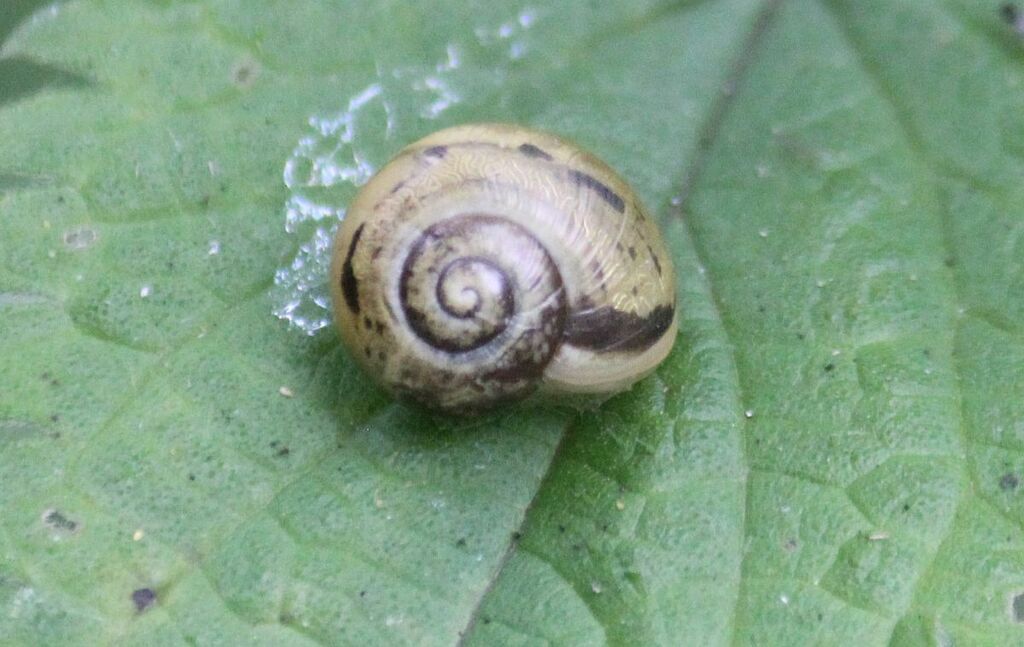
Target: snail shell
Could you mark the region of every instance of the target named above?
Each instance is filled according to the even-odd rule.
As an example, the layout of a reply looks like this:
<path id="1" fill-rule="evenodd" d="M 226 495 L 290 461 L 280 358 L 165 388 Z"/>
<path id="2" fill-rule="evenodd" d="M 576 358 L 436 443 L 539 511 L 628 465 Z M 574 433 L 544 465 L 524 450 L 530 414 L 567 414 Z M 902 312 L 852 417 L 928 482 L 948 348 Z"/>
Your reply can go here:
<path id="1" fill-rule="evenodd" d="M 609 394 L 623 390 L 653 370 L 671 350 L 676 334 L 675 289 L 672 265 L 657 228 L 630 187 L 602 162 L 557 136 L 510 125 L 478 124 L 441 130 L 405 148 L 359 191 L 337 233 L 331 273 L 334 312 L 343 342 L 368 372 L 393 393 L 444 410 L 475 410 L 530 394 Z"/>

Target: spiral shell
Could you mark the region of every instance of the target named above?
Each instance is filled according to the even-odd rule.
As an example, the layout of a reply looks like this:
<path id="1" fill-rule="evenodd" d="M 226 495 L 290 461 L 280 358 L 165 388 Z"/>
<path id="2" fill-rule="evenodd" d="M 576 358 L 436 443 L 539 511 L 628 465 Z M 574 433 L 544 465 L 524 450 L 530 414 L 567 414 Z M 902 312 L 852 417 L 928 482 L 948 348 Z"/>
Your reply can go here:
<path id="1" fill-rule="evenodd" d="M 337 233 L 331 275 L 335 317 L 344 343 L 372 377 L 398 395 L 443 410 L 472 411 L 538 391 L 549 394 L 608 394 L 623 390 L 654 369 L 671 350 L 676 334 L 674 270 L 656 226 L 632 191 L 608 166 L 559 137 L 511 125 L 477 124 L 441 130 L 405 148 L 360 190 Z"/>

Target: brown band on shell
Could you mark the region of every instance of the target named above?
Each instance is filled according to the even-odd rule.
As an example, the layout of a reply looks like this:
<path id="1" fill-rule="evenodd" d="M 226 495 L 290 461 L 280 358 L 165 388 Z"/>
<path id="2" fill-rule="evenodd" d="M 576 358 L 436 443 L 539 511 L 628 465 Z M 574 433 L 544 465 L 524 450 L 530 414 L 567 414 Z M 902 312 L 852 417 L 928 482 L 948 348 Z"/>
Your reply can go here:
<path id="1" fill-rule="evenodd" d="M 659 261 L 658 256 L 655 252 L 652 246 L 649 243 L 647 246 L 654 266 L 659 276 L 662 276 L 663 272 L 661 264 Z"/>
<path id="2" fill-rule="evenodd" d="M 410 327 L 420 339 L 432 347 L 448 353 L 464 353 L 484 346 L 504 332 L 515 312 L 514 281 L 509 269 L 481 256 L 444 257 L 452 253 L 450 240 L 473 235 L 476 227 L 502 221 L 492 216 L 477 215 L 460 217 L 437 223 L 427 229 L 413 242 L 404 262 L 399 282 L 399 301 Z M 433 293 L 434 303 L 441 310 L 430 315 L 431 305 L 423 300 L 427 290 Z M 449 322 L 461 321 L 465 323 L 450 330 L 444 318 Z"/>
<path id="3" fill-rule="evenodd" d="M 541 159 L 548 161 L 552 161 L 553 157 L 542 149 L 530 143 L 523 143 L 517 148 L 520 152 L 529 157 Z"/>
<path id="4" fill-rule="evenodd" d="M 642 317 L 636 314 L 618 310 L 610 306 L 591 308 L 583 307 L 570 316 L 565 328 L 565 342 L 574 346 L 599 351 L 628 351 L 633 352 L 643 350 L 655 344 L 671 326 L 674 318 L 674 306 L 663 305 L 655 308 L 646 316 Z"/>
<path id="5" fill-rule="evenodd" d="M 602 182 L 590 175 L 574 169 L 569 169 L 569 177 L 574 183 L 592 190 L 596 193 L 615 210 L 620 213 L 625 213 L 625 202 L 622 197 Z"/>
<path id="6" fill-rule="evenodd" d="M 345 259 L 343 264 L 341 280 L 341 288 L 346 304 L 353 313 L 359 314 L 360 310 L 358 291 L 358 281 L 353 271 L 352 260 L 365 226 L 364 222 L 355 231 Z"/>

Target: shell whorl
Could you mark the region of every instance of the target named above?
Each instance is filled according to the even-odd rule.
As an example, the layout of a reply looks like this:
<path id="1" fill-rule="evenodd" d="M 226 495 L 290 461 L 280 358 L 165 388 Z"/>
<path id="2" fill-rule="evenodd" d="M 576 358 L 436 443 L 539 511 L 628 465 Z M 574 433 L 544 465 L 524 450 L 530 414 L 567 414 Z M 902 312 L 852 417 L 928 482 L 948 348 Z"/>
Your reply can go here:
<path id="1" fill-rule="evenodd" d="M 565 320 L 565 300 L 561 277 L 556 266 L 542 245 L 526 230 L 505 218 L 484 214 L 467 214 L 443 220 L 429 227 L 412 243 L 403 261 L 399 281 L 399 301 L 411 332 L 453 364 L 471 363 L 479 384 L 496 379 L 508 383 L 513 371 L 524 383 L 539 376 L 556 348 Z"/>
<path id="2" fill-rule="evenodd" d="M 501 125 L 462 126 L 437 133 L 406 148 L 360 191 L 338 233 L 331 279 L 336 317 L 344 342 L 368 371 L 393 392 L 431 406 L 449 410 L 474 410 L 526 395 L 539 387 L 549 392 L 600 393 L 619 391 L 649 372 L 670 351 L 675 332 L 674 283 L 671 266 L 659 234 L 628 187 L 606 166 L 563 140 L 535 131 Z"/>

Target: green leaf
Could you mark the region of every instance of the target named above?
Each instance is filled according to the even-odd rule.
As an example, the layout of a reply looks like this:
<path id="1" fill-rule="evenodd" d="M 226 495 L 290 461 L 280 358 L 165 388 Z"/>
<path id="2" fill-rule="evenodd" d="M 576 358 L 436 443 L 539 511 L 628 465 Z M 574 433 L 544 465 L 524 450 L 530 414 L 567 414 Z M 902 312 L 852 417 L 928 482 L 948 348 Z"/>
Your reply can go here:
<path id="1" fill-rule="evenodd" d="M 11 0 L 0 15 L 0 644 L 667 644 L 1016 644 L 1024 640 L 1024 91 L 1024 19 L 1000 0 L 640 0 L 631 3 L 333 2 Z M 358 373 L 329 326 L 323 282 L 331 228 L 365 177 L 405 144 L 437 128 L 472 120 L 516 121 L 570 136 L 621 170 L 660 219 L 678 270 L 681 325 L 675 351 L 656 374 L 594 411 L 518 406 L 475 419 L 447 419 L 392 402 Z"/>

